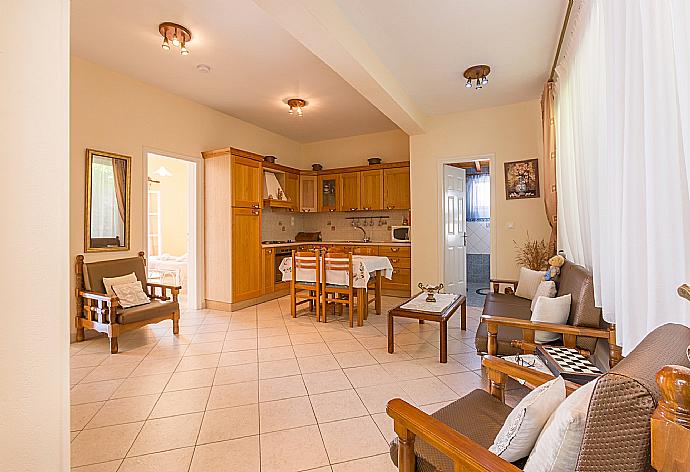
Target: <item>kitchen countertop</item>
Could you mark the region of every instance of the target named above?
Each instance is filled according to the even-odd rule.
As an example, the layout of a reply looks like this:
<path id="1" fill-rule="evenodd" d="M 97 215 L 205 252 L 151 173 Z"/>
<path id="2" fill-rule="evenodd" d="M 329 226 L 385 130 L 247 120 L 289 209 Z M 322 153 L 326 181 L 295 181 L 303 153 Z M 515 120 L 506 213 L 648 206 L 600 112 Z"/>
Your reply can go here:
<path id="1" fill-rule="evenodd" d="M 357 246 L 400 246 L 407 247 L 411 246 L 411 242 L 376 241 L 367 242 L 355 241 L 316 241 L 314 242 L 296 242 L 272 244 L 262 244 L 262 248 L 291 247 L 310 244 L 319 245 L 334 245 Z"/>

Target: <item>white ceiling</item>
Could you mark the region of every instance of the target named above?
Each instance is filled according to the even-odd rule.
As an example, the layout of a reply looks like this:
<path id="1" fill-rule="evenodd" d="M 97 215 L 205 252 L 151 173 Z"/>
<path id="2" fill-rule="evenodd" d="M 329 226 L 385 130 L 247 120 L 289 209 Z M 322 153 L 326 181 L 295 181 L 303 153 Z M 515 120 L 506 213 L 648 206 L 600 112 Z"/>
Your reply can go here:
<path id="1" fill-rule="evenodd" d="M 73 54 L 208 106 L 300 142 L 308 142 L 395 129 L 395 124 L 356 91 L 350 85 L 279 26 L 250 0 L 73 0 L 71 4 L 71 45 Z M 162 50 L 158 26 L 162 21 L 172 21 L 185 25 L 192 31 L 193 39 L 188 45 L 191 54 L 183 58 L 175 48 L 167 52 Z M 302 118 L 288 115 L 284 99 L 290 97 L 304 97 L 309 103 Z M 210 74 L 199 73 L 194 67 L 202 62 L 212 67 Z"/>
<path id="2" fill-rule="evenodd" d="M 502 105 L 537 98 L 550 71 L 568 0 L 336 0 L 338 6 L 381 61 L 392 73 L 418 107 L 428 116 Z M 490 84 L 482 90 L 466 89 L 462 73 L 468 67 L 477 64 L 491 65 Z"/>

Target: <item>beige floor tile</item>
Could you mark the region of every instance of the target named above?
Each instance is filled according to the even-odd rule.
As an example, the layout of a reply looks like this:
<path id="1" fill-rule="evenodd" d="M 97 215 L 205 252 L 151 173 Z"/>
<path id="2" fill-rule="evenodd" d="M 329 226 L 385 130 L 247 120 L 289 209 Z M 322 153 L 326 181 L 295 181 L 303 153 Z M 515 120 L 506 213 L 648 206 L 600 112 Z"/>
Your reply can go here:
<path id="1" fill-rule="evenodd" d="M 213 381 L 216 370 L 214 367 L 210 369 L 204 369 L 188 371 L 177 372 L 173 374 L 165 388 L 166 392 L 178 390 L 206 387 L 210 387 L 213 383 Z"/>
<path id="2" fill-rule="evenodd" d="M 146 395 L 162 393 L 172 374 L 168 373 L 160 374 L 137 377 L 132 377 L 125 379 L 115 391 L 112 396 L 112 398 L 121 398 L 142 395 Z"/>
<path id="3" fill-rule="evenodd" d="M 201 424 L 203 413 L 194 413 L 192 414 L 175 416 L 157 419 L 148 420 L 143 427 L 139 435 L 129 451 L 127 457 L 137 456 L 179 448 L 193 446 L 195 443 Z"/>
<path id="4" fill-rule="evenodd" d="M 194 343 L 190 344 L 184 354 L 186 356 L 196 356 L 219 353 L 222 351 L 223 345 L 223 341 L 215 341 L 217 342 Z"/>
<path id="5" fill-rule="evenodd" d="M 350 339 L 334 341 L 327 341 L 327 344 L 330 350 L 333 354 L 340 353 L 356 351 L 361 351 L 365 350 L 364 346 L 355 339 L 354 340 L 350 335 Z"/>
<path id="6" fill-rule="evenodd" d="M 147 357 L 148 359 L 159 358 L 176 358 L 180 359 L 184 354 L 187 349 L 188 345 L 186 344 L 174 344 L 170 345 L 166 344 L 159 344 L 151 351 Z"/>
<path id="7" fill-rule="evenodd" d="M 247 339 L 257 339 L 257 329 L 247 329 L 245 330 L 233 330 L 228 332 L 225 339 L 226 343 L 230 341 L 236 340 Z"/>
<path id="8" fill-rule="evenodd" d="M 108 400 L 94 417 L 88 423 L 85 428 L 90 429 L 119 424 L 129 423 L 146 420 L 151 412 L 158 398 L 158 394 L 150 395 Z"/>
<path id="9" fill-rule="evenodd" d="M 388 443 L 389 443 L 397 436 L 394 430 L 393 419 L 386 413 L 378 413 L 371 415 L 374 421 L 382 434 Z"/>
<path id="10" fill-rule="evenodd" d="M 292 359 L 279 360 L 259 363 L 259 379 L 266 379 L 278 377 L 283 377 L 300 374 L 300 370 L 296 359 L 292 358 Z"/>
<path id="11" fill-rule="evenodd" d="M 73 386 L 81 381 L 93 371 L 97 367 L 76 367 L 74 368 L 70 368 L 70 385 Z"/>
<path id="12" fill-rule="evenodd" d="M 291 344 L 290 338 L 287 334 L 278 336 L 271 336 L 263 337 L 259 333 L 258 344 L 259 349 L 271 348 L 275 347 L 286 346 L 290 346 Z M 274 329 L 272 328 L 266 328 L 269 329 Z M 261 332 L 261 329 L 258 330 Z"/>
<path id="13" fill-rule="evenodd" d="M 406 381 L 400 383 L 401 387 L 409 394 L 417 405 L 422 405 L 454 400 L 458 398 L 458 394 L 451 389 L 445 384 L 435 377 Z"/>
<path id="14" fill-rule="evenodd" d="M 328 457 L 317 426 L 307 426 L 300 428 L 264 434 L 260 437 L 261 456 L 261 472 L 296 472 L 329 465 Z"/>
<path id="15" fill-rule="evenodd" d="M 353 388 L 349 380 L 345 375 L 342 370 L 332 370 L 334 371 L 317 372 L 303 375 L 304 382 L 310 395 L 348 389 Z"/>
<path id="16" fill-rule="evenodd" d="M 476 389 L 484 388 L 484 380 L 473 372 L 461 372 L 459 373 L 439 376 L 438 379 L 448 386 L 459 396 L 463 396 Z"/>
<path id="17" fill-rule="evenodd" d="M 220 359 L 219 366 L 239 365 L 244 364 L 250 363 L 254 363 L 258 362 L 257 350 L 245 350 L 241 351 L 225 352 L 221 354 Z"/>
<path id="18" fill-rule="evenodd" d="M 320 424 L 319 427 L 329 458 L 332 464 L 384 453 L 388 451 L 388 445 L 378 428 L 370 416 L 355 418 Z"/>
<path id="19" fill-rule="evenodd" d="M 417 364 L 424 367 L 432 373 L 432 374 L 437 376 L 450 374 L 454 373 L 465 372 L 468 370 L 465 366 L 449 358 L 446 363 L 440 363 L 438 358 L 424 358 L 415 360 Z"/>
<path id="20" fill-rule="evenodd" d="M 260 418 L 260 432 L 265 433 L 282 430 L 296 428 L 316 424 L 316 420 L 309 397 L 299 397 L 267 402 L 263 402 L 259 404 Z"/>
<path id="21" fill-rule="evenodd" d="M 144 376 L 167 373 L 172 373 L 175 369 L 180 361 L 178 358 L 149 358 L 143 360 L 131 374 L 133 376 Z"/>
<path id="22" fill-rule="evenodd" d="M 415 404 L 410 395 L 406 393 L 398 383 L 392 384 L 380 385 L 356 389 L 357 392 L 368 411 L 372 414 L 385 412 L 388 401 L 394 398 L 400 398 L 414 405 Z"/>
<path id="23" fill-rule="evenodd" d="M 236 351 L 245 350 L 250 350 L 257 349 L 258 343 L 255 333 L 254 336 L 250 338 L 242 339 L 237 338 L 229 339 L 225 340 L 222 350 L 224 352 Z"/>
<path id="24" fill-rule="evenodd" d="M 157 418 L 204 411 L 211 391 L 211 387 L 203 387 L 203 388 L 164 392 L 156 404 L 150 416 L 152 418 Z"/>
<path id="25" fill-rule="evenodd" d="M 322 337 L 317 332 L 312 333 L 291 334 L 290 339 L 293 345 L 297 345 L 313 343 L 318 343 L 323 342 Z"/>
<path id="26" fill-rule="evenodd" d="M 369 413 L 353 388 L 349 390 L 345 390 L 309 396 L 318 422 L 321 423 L 351 418 L 368 415 Z"/>
<path id="27" fill-rule="evenodd" d="M 302 374 L 327 371 L 330 370 L 341 370 L 340 366 L 332 354 L 330 354 L 298 358 L 299 367 Z"/>
<path id="28" fill-rule="evenodd" d="M 307 391 L 301 375 L 294 376 L 259 380 L 259 402 L 271 401 L 307 395 Z"/>
<path id="29" fill-rule="evenodd" d="M 405 345 L 401 348 L 414 359 L 419 359 L 429 357 L 434 357 L 439 360 L 440 356 L 440 350 L 434 346 L 428 343 L 422 343 L 418 344 Z M 396 339 L 396 345 L 397 343 L 397 337 Z"/>
<path id="30" fill-rule="evenodd" d="M 287 329 L 283 326 L 279 327 L 259 328 L 258 327 L 257 334 L 259 338 L 263 338 L 279 336 L 287 336 L 288 334 Z M 267 345 L 264 347 L 272 347 L 274 346 Z M 261 340 L 260 343 L 261 346 Z"/>
<path id="31" fill-rule="evenodd" d="M 377 364 L 377 361 L 365 350 L 360 351 L 334 353 L 334 356 L 342 368 L 358 367 Z"/>
<path id="32" fill-rule="evenodd" d="M 259 362 L 277 361 L 281 360 L 290 359 L 295 359 L 295 354 L 291 345 L 276 347 L 258 349 L 258 358 Z"/>
<path id="33" fill-rule="evenodd" d="M 360 459 L 332 465 L 333 472 L 358 472 L 362 471 L 373 472 L 395 472 L 398 470 L 394 465 L 389 454 L 383 454 L 375 456 Z"/>
<path id="34" fill-rule="evenodd" d="M 320 327 L 317 327 L 321 336 L 330 346 L 333 342 L 346 341 L 351 341 L 355 339 L 350 333 L 345 330 L 325 329 L 320 329 Z"/>
<path id="35" fill-rule="evenodd" d="M 71 465 L 75 467 L 120 459 L 124 458 L 128 450 L 134 441 L 141 428 L 143 423 L 139 422 L 82 431 L 71 443 Z"/>
<path id="36" fill-rule="evenodd" d="M 194 450 L 194 447 L 188 447 L 134 457 L 130 457 L 124 460 L 118 472 L 188 472 Z"/>
<path id="37" fill-rule="evenodd" d="M 78 368 L 93 367 L 97 366 L 101 363 L 108 358 L 108 354 L 91 354 L 89 355 L 77 355 L 70 357 L 70 368 L 73 369 Z"/>
<path id="38" fill-rule="evenodd" d="M 387 352 L 387 348 L 375 349 L 370 349 L 369 352 L 380 364 L 386 363 L 403 361 L 412 359 L 412 357 L 397 346 L 392 354 Z"/>
<path id="39" fill-rule="evenodd" d="M 72 405 L 84 403 L 90 403 L 108 400 L 113 393 L 120 385 L 124 381 L 121 379 L 112 380 L 79 384 L 72 388 L 70 392 L 70 400 Z"/>
<path id="40" fill-rule="evenodd" d="M 419 409 L 430 415 L 453 402 L 454 401 L 447 401 L 443 402 L 435 403 L 424 405 L 419 406 Z"/>
<path id="41" fill-rule="evenodd" d="M 252 363 L 250 364 L 245 364 L 221 367 L 217 368 L 215 376 L 213 381 L 213 385 L 218 385 L 251 381 L 258 380 L 258 363 Z"/>
<path id="42" fill-rule="evenodd" d="M 253 404 L 229 408 L 206 411 L 203 420 L 197 443 L 198 444 L 221 441 L 259 434 L 259 413 L 258 404 Z"/>
<path id="43" fill-rule="evenodd" d="M 378 364 L 373 365 L 344 369 L 343 371 L 355 388 L 389 383 L 393 383 L 397 380 L 391 375 L 380 365 Z"/>
<path id="44" fill-rule="evenodd" d="M 72 467 L 70 472 L 117 472 L 122 460 L 118 459 L 118 460 L 111 461 L 95 464 L 78 467 Z"/>
<path id="45" fill-rule="evenodd" d="M 428 377 L 432 377 L 433 375 L 429 370 L 415 361 L 404 361 L 400 362 L 386 363 L 381 367 L 394 378 L 394 381 L 411 380 Z"/>
<path id="46" fill-rule="evenodd" d="M 190 472 L 232 471 L 233 472 L 259 472 L 261 467 L 260 458 L 259 437 L 257 436 L 243 438 L 197 446 L 194 452 Z"/>
<path id="47" fill-rule="evenodd" d="M 93 403 L 87 403 L 70 406 L 70 431 L 78 431 L 84 428 L 86 425 L 101 408 L 106 402 L 97 402 Z"/>
<path id="48" fill-rule="evenodd" d="M 317 343 L 296 345 L 292 347 L 297 358 L 325 355 L 331 354 L 331 352 L 328 348 L 327 344 L 323 342 Z"/>
<path id="49" fill-rule="evenodd" d="M 193 370 L 214 368 L 218 366 L 221 355 L 220 353 L 212 353 L 210 354 L 205 354 L 193 356 L 184 356 L 181 360 L 175 371 L 176 372 L 190 371 Z"/>
<path id="50" fill-rule="evenodd" d="M 466 367 L 470 370 L 477 370 L 481 368 L 481 357 L 475 353 L 471 353 L 457 354 L 453 355 L 450 357 Z"/>
<path id="51" fill-rule="evenodd" d="M 258 382 L 254 381 L 250 382 L 244 382 L 222 385 L 216 385 L 212 387 L 211 392 L 207 406 L 207 410 L 232 407 L 249 404 L 258 403 Z"/>
<path id="52" fill-rule="evenodd" d="M 225 340 L 225 332 L 221 331 L 217 331 L 219 332 L 199 333 L 193 337 L 191 342 L 192 344 L 216 342 Z"/>

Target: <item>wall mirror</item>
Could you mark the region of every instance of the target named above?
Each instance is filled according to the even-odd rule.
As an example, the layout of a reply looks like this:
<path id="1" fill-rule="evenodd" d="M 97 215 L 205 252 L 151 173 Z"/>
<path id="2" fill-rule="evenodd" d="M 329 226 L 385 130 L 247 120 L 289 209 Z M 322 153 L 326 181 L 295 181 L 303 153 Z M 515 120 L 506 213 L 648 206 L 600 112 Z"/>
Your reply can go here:
<path id="1" fill-rule="evenodd" d="M 85 252 L 120 251 L 128 251 L 130 246 L 130 206 L 131 184 L 131 157 L 90 149 L 86 149 L 85 230 Z"/>

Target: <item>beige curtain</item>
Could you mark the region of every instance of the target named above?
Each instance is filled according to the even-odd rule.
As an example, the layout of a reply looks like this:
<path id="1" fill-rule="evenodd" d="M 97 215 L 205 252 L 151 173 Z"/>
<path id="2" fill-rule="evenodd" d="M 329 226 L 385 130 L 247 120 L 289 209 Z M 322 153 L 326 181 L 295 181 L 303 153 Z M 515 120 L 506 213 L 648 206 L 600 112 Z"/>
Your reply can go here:
<path id="1" fill-rule="evenodd" d="M 115 190 L 118 206 L 119 214 L 124 225 L 125 222 L 126 210 L 126 183 L 127 161 L 123 159 L 112 158 L 112 162 L 115 186 Z"/>
<path id="2" fill-rule="evenodd" d="M 543 133 L 543 152 L 545 167 L 543 174 L 545 191 L 544 196 L 545 208 L 548 220 L 551 227 L 551 232 L 549 246 L 552 254 L 555 254 L 557 249 L 557 198 L 556 175 L 556 145 L 555 132 L 554 109 L 553 82 L 548 81 L 545 85 L 541 100 Z"/>

